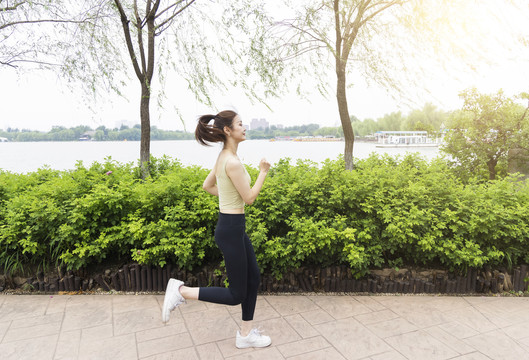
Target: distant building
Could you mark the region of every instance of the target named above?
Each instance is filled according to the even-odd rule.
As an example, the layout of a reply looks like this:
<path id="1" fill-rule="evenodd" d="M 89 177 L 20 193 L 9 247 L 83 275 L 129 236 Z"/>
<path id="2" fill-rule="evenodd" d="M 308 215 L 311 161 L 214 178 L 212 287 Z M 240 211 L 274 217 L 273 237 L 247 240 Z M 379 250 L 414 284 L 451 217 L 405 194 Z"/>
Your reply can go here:
<path id="1" fill-rule="evenodd" d="M 8 139 L 4 137 L 0 137 L 0 142 L 8 142 L 9 140 Z"/>
<path id="2" fill-rule="evenodd" d="M 282 124 L 278 124 L 276 125 L 275 125 L 277 129 L 283 129 L 284 127 L 284 125 Z"/>
<path id="3" fill-rule="evenodd" d="M 135 121 L 123 120 L 119 120 L 121 121 L 117 121 L 113 124 L 115 124 L 114 128 L 120 129 L 123 125 L 129 128 L 133 128 L 136 124 L 136 122 Z"/>
<path id="4" fill-rule="evenodd" d="M 251 120 L 250 127 L 251 130 L 264 129 L 270 128 L 269 127 L 269 122 L 265 120 L 267 119 L 262 118 L 260 119 L 255 118 Z"/>
<path id="5" fill-rule="evenodd" d="M 96 132 L 94 131 L 88 131 L 86 132 L 80 136 L 79 141 L 88 141 L 93 140 L 94 137 Z"/>

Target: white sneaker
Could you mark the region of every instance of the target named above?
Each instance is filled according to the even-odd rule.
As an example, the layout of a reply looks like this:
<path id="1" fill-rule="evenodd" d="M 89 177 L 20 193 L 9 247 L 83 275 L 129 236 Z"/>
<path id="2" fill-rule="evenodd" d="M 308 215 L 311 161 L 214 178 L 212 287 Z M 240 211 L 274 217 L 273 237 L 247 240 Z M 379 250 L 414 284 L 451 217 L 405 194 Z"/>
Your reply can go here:
<path id="1" fill-rule="evenodd" d="M 168 283 L 165 293 L 164 302 L 162 309 L 162 322 L 164 323 L 168 322 L 170 316 L 170 312 L 172 311 L 179 305 L 186 302 L 184 298 L 180 293 L 179 288 L 184 284 L 182 281 L 171 278 Z"/>
<path id="2" fill-rule="evenodd" d="M 236 342 L 236 347 L 241 349 L 244 348 L 254 347 L 258 348 L 270 346 L 271 342 L 271 337 L 264 335 L 262 335 L 258 329 L 254 328 L 250 332 L 248 336 L 242 337 L 239 331 L 237 331 Z"/>

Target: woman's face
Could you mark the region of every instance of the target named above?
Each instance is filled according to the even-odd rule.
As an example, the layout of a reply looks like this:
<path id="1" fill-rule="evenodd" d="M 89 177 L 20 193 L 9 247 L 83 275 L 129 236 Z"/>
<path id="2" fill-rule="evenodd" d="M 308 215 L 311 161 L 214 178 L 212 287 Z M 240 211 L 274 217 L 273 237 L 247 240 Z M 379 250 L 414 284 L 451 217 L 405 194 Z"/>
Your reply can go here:
<path id="1" fill-rule="evenodd" d="M 245 134 L 246 130 L 243 125 L 242 120 L 239 115 L 238 115 L 234 117 L 231 128 L 230 129 L 230 136 L 235 140 L 238 142 L 242 142 L 246 139 L 246 135 Z"/>

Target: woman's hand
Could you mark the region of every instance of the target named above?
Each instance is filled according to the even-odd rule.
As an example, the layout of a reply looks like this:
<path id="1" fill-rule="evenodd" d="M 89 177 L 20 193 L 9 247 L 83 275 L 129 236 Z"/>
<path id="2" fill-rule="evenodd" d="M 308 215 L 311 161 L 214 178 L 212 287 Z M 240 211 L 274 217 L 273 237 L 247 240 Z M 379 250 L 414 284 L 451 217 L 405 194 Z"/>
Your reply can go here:
<path id="1" fill-rule="evenodd" d="M 263 159 L 261 159 L 259 166 L 260 172 L 268 173 L 269 169 L 270 169 L 271 165 L 264 157 Z"/>

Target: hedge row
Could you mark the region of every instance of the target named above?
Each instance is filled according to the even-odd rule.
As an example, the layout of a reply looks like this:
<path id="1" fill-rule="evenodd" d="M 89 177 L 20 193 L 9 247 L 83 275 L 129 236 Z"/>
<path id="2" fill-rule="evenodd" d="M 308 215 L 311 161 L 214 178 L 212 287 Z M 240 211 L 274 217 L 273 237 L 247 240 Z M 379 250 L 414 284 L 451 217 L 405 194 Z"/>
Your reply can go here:
<path id="1" fill-rule="evenodd" d="M 416 155 L 397 157 L 373 155 L 366 160 L 357 160 L 355 171 L 344 171 L 343 159 L 329 160 L 319 165 L 306 160 L 291 164 L 286 158 L 274 166 L 257 201 L 247 208 L 247 232 L 252 240 L 261 270 L 278 278 L 290 271 L 305 266 L 347 265 L 358 278 L 374 268 L 411 266 L 438 267 L 464 274 L 468 268 L 505 265 L 510 266 L 529 262 L 529 184 L 511 177 L 490 182 L 471 181 L 463 184 L 444 160 L 438 159 L 429 162 Z M 221 262 L 222 257 L 214 242 L 213 235 L 217 217 L 217 199 L 203 191 L 201 185 L 209 170 L 198 167 L 183 167 L 176 159 L 153 159 L 152 177 L 145 181 L 140 181 L 138 167 L 109 160 L 86 167 L 81 162 L 71 171 L 57 171 L 46 168 L 27 174 L 16 174 L 0 171 L 0 265 L 8 272 L 21 272 L 31 266 L 45 268 L 59 264 L 75 270 L 101 263 L 136 263 L 157 266 L 171 264 L 188 269 Z M 258 170 L 249 166 L 249 172 L 255 181 Z"/>

